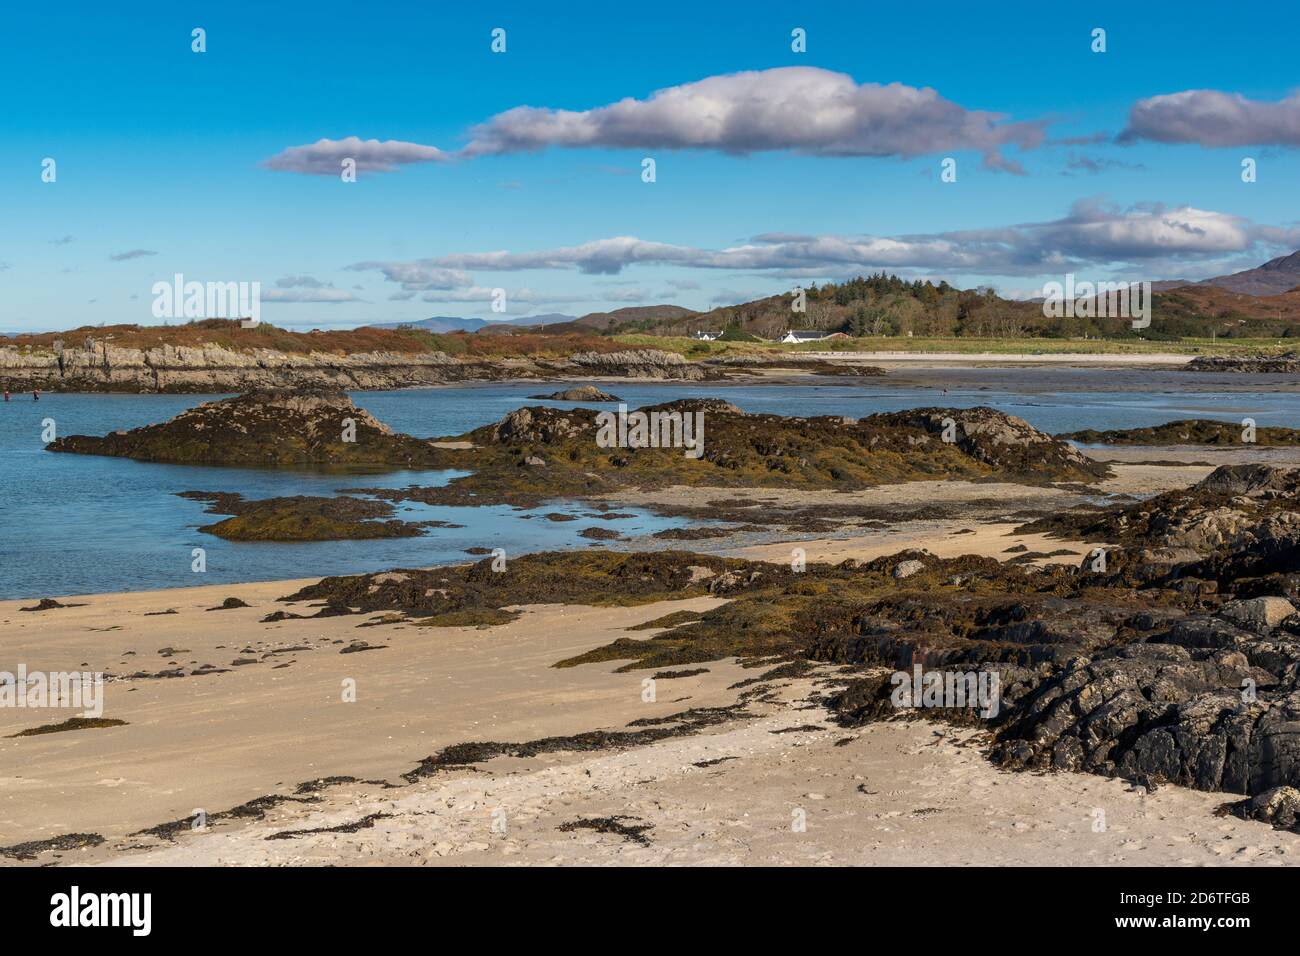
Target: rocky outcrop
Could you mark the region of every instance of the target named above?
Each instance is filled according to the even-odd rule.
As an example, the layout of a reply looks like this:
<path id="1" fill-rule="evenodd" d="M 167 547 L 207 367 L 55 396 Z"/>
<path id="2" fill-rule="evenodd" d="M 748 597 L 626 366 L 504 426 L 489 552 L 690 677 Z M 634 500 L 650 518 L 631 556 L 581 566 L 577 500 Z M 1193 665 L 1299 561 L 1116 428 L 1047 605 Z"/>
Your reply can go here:
<path id="1" fill-rule="evenodd" d="M 850 490 L 916 480 L 988 478 L 1031 485 L 1059 482 L 1094 482 L 1110 474 L 1108 468 L 1021 421 L 989 409 L 932 409 L 910 418 L 906 412 L 855 419 L 835 416 L 805 418 L 750 413 L 719 399 L 689 399 L 638 408 L 622 419 L 614 412 L 581 407 L 562 409 L 532 406 L 515 410 L 498 422 L 438 443 L 452 455 L 447 466 L 471 472 L 437 487 L 365 488 L 363 493 L 388 500 L 413 500 L 434 505 L 532 504 L 552 498 L 615 495 L 621 490 L 675 487 L 754 488 Z M 820 527 L 815 516 L 800 527 Z"/>
<path id="2" fill-rule="evenodd" d="M 1142 501 L 1098 510 L 1057 514 L 1025 525 L 1021 531 L 1140 548 L 1187 550 L 1198 556 L 1215 555 L 1214 561 L 1227 561 L 1236 549 L 1252 544 L 1252 559 L 1273 548 L 1285 549 L 1294 536 L 1300 533 L 1300 470 L 1257 464 L 1222 466 L 1192 487 L 1163 493 Z"/>
<path id="3" fill-rule="evenodd" d="M 317 541 L 412 537 L 422 535 L 424 524 L 395 519 L 393 506 L 386 502 L 343 496 L 330 498 L 311 496 L 298 496 L 248 500 L 237 494 L 227 493 L 192 491 L 179 493 L 181 497 L 208 502 L 208 513 L 227 514 L 233 516 L 212 524 L 200 526 L 199 531 L 233 541 Z"/>
<path id="4" fill-rule="evenodd" d="M 446 452 L 424 440 L 397 433 L 354 404 L 345 393 L 335 391 L 269 390 L 197 405 L 167 422 L 101 436 L 68 436 L 45 446 L 50 451 L 113 456 L 145 461 L 251 467 L 286 466 L 368 468 L 445 467 Z"/>
<path id="5" fill-rule="evenodd" d="M 382 389 L 434 384 L 480 377 L 507 377 L 484 363 L 466 363 L 439 352 L 419 353 L 382 352 L 342 354 L 319 352 L 300 353 L 261 349 L 238 351 L 214 345 L 191 347 L 165 345 L 145 350 L 118 347 L 106 342 L 89 343 L 89 348 L 50 350 L 0 348 L 0 382 L 12 390 L 113 391 L 188 393 L 208 393 L 280 387 L 327 387 L 357 389 Z"/>
<path id="6" fill-rule="evenodd" d="M 652 349 L 641 349 L 615 352 L 578 352 L 571 356 L 572 363 L 590 374 L 647 379 L 672 379 L 698 381 L 710 377 L 704 368 L 688 361 L 683 355 Z"/>
<path id="7" fill-rule="evenodd" d="M 773 361 L 735 361 L 729 358 L 691 362 L 679 354 L 652 349 L 607 352 L 583 351 L 569 357 L 537 358 L 522 356 L 470 359 L 452 357 L 442 352 L 380 351 L 362 352 L 292 351 L 258 348 L 237 350 L 210 343 L 199 347 L 168 345 L 141 349 L 88 340 L 80 348 L 0 347 L 0 386 L 13 391 L 61 391 L 191 393 L 237 392 L 269 388 L 330 388 L 354 390 L 392 389 L 459 382 L 528 379 L 622 378 L 689 381 L 720 380 L 779 366 Z M 858 375 L 883 374 L 882 370 L 827 362 L 787 363 L 810 374 Z M 611 401 L 616 399 L 583 398 L 570 401 Z"/>
<path id="8" fill-rule="evenodd" d="M 1188 371 L 1212 372 L 1289 374 L 1300 374 L 1300 353 L 1290 352 L 1284 354 L 1269 356 L 1197 356 L 1181 368 Z"/>
<path id="9" fill-rule="evenodd" d="M 542 400 L 579 402 L 589 402 L 618 403 L 624 400 L 605 392 L 593 385 L 584 385 L 555 392 L 550 394 L 529 396 L 531 399 Z"/>
<path id="10" fill-rule="evenodd" d="M 1038 430 L 1024 420 L 985 406 L 967 409 L 924 408 L 874 415 L 861 420 L 862 424 L 916 428 L 926 433 L 926 439 L 951 444 L 966 454 L 1003 472 L 1025 475 L 1037 471 L 1054 476 L 1057 481 L 1068 474 L 1089 481 L 1109 476 L 1110 468 L 1089 458 L 1059 439 Z"/>
<path id="11" fill-rule="evenodd" d="M 1057 435 L 1060 439 L 1087 444 L 1157 446 L 1173 445 L 1257 446 L 1300 446 L 1300 429 L 1266 426 L 1248 428 L 1239 423 L 1200 419 L 1166 422 L 1160 426 L 1117 430 L 1085 430 Z"/>

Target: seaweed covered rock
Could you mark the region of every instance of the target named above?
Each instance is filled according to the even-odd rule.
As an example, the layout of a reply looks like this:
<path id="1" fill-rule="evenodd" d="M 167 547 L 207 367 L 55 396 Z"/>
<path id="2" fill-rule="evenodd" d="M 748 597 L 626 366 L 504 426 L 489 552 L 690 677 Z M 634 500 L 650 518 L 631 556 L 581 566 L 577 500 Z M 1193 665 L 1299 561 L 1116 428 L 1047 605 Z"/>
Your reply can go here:
<path id="1" fill-rule="evenodd" d="M 445 467 L 446 454 L 427 441 L 394 432 L 358 406 L 342 390 L 265 390 L 207 403 L 191 408 L 167 422 L 98 437 L 75 435 L 56 440 L 47 446 L 49 451 L 113 456 L 145 461 L 252 467 L 275 466 L 351 467 L 370 468 Z"/>
<path id="2" fill-rule="evenodd" d="M 380 573 L 326 578 L 283 599 L 320 601 L 337 611 L 353 609 L 364 611 L 402 611 L 416 618 L 467 610 L 498 609 L 515 605 L 547 603 L 629 605 L 652 601 L 709 595 L 712 583 L 740 568 L 748 578 L 757 569 L 767 570 L 770 575 L 790 575 L 791 570 L 752 562 L 672 551 L 630 554 L 602 551 L 554 552 L 525 555 L 500 563 L 490 558 L 467 566 L 426 569 L 403 569 Z M 738 577 L 735 591 L 744 586 Z"/>
<path id="3" fill-rule="evenodd" d="M 903 426 L 921 430 L 935 440 L 953 443 L 967 455 L 1004 473 L 1022 475 L 1040 471 L 1056 480 L 1068 478 L 1089 481 L 1109 477 L 1109 467 L 1086 456 L 1065 442 L 1035 428 L 1024 420 L 987 407 L 965 409 L 924 408 L 873 415 L 860 423 L 867 426 Z"/>
<path id="4" fill-rule="evenodd" d="M 620 398 L 605 392 L 593 385 L 583 385 L 544 395 L 529 396 L 534 399 L 558 401 L 616 403 L 621 402 Z"/>
<path id="5" fill-rule="evenodd" d="M 991 409 L 936 409 L 872 416 L 858 420 L 829 416 L 805 418 L 748 413 L 720 399 L 686 399 L 635 409 L 616 421 L 628 424 L 612 435 L 607 422 L 617 413 L 588 409 L 520 408 L 496 423 L 458 437 L 480 450 L 463 458 L 463 466 L 480 469 L 476 475 L 455 481 L 441 496 L 456 495 L 463 489 L 509 484 L 518 492 L 599 493 L 622 487 L 663 487 L 669 485 L 849 488 L 920 479 L 992 477 L 1035 484 L 1053 481 L 1096 481 L 1111 474 L 1108 468 L 1021 421 Z M 649 444 L 622 440 L 638 420 L 646 422 Z M 548 464 L 545 475 L 528 475 L 523 465 L 533 456 Z M 692 455 L 682 455 L 686 437 L 698 442 Z M 952 421 L 952 441 L 945 440 L 945 421 Z"/>
<path id="6" fill-rule="evenodd" d="M 526 407 L 509 412 L 501 421 L 490 427 L 486 437 L 498 444 L 554 445 L 566 439 L 574 438 L 589 432 L 594 434 L 596 413 L 586 409 L 560 410 L 547 407 L 535 408 Z"/>
<path id="7" fill-rule="evenodd" d="M 1170 491 L 1139 502 L 1101 509 L 1061 513 L 1023 525 L 1021 531 L 1081 540 L 1158 547 L 1191 549 L 1201 554 L 1218 553 L 1222 559 L 1232 552 L 1237 560 L 1249 559 L 1253 552 L 1245 547 L 1253 544 L 1270 553 L 1291 548 L 1300 529 L 1300 470 L 1254 464 L 1222 466 L 1190 488 Z"/>
<path id="8" fill-rule="evenodd" d="M 395 508 L 387 502 L 344 496 L 337 497 L 295 496 L 248 500 L 237 494 L 193 491 L 178 493 L 182 497 L 208 502 L 208 513 L 232 515 L 224 520 L 198 527 L 199 531 L 234 541 L 315 541 L 413 537 L 423 534 L 422 524 L 395 519 Z"/>
<path id="9" fill-rule="evenodd" d="M 1245 444 L 1246 431 L 1240 423 L 1201 419 L 1170 422 L 1153 427 L 1111 430 L 1084 430 L 1058 435 L 1061 439 L 1087 444 L 1155 446 L 1183 445 L 1241 446 Z M 1261 446 L 1300 446 L 1300 430 L 1280 427 L 1262 426 L 1250 430 L 1250 444 Z"/>
<path id="10" fill-rule="evenodd" d="M 1300 353 L 1292 352 L 1275 355 L 1251 355 L 1197 356 L 1181 368 L 1185 370 L 1200 372 L 1259 373 L 1276 374 L 1300 374 Z"/>

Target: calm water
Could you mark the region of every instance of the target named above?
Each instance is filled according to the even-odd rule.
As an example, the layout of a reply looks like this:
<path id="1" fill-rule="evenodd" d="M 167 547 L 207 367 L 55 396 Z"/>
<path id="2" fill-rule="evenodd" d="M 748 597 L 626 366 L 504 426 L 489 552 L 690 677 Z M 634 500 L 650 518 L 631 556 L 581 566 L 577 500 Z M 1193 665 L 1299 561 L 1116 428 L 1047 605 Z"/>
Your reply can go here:
<path id="1" fill-rule="evenodd" d="M 467 560 L 466 547 L 505 548 L 508 554 L 589 545 L 578 533 L 594 525 L 637 536 L 682 523 L 630 508 L 636 519 L 609 523 L 582 516 L 587 509 L 577 503 L 556 503 L 537 509 L 399 507 L 399 518 L 447 520 L 467 527 L 430 529 L 425 537 L 359 542 L 235 543 L 197 532 L 197 526 L 221 519 L 174 493 L 193 489 L 238 492 L 250 498 L 302 494 L 327 495 L 356 484 L 389 487 L 440 484 L 454 476 L 446 472 L 401 472 L 357 478 L 332 474 L 149 464 L 110 458 L 47 453 L 41 440 L 42 419 L 54 418 L 59 435 L 96 434 L 162 421 L 212 396 L 45 394 L 38 404 L 27 394 L 0 406 L 0 598 L 25 598 L 349 573 Z M 1237 376 L 1223 386 L 1188 373 L 1059 369 L 965 370 L 953 374 L 928 373 L 915 385 L 854 384 L 737 386 L 618 383 L 606 387 L 633 406 L 686 397 L 725 397 L 747 411 L 800 415 L 863 415 L 924 405 L 991 405 L 1052 432 L 1151 425 L 1182 417 L 1255 418 L 1257 424 L 1295 426 L 1300 420 L 1300 394 L 1276 391 L 1277 379 L 1254 382 Z M 354 401 L 397 430 L 420 436 L 454 435 L 490 422 L 556 385 L 532 383 L 353 394 Z M 200 575 L 189 570 L 195 546 L 207 551 L 207 573 Z M 581 516 L 576 521 L 552 523 L 540 515 L 557 511 Z"/>

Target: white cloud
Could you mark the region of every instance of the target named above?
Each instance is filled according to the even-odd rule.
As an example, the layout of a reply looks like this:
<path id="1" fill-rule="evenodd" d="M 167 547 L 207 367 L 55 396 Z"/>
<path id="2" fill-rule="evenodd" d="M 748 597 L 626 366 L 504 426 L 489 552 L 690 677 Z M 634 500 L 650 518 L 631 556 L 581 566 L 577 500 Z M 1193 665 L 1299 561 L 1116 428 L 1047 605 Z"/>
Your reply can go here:
<path id="1" fill-rule="evenodd" d="M 1187 90 L 1141 99 L 1131 109 L 1128 125 L 1118 138 L 1122 142 L 1149 140 L 1167 143 L 1193 143 L 1208 147 L 1260 145 L 1300 146 L 1300 92 L 1277 102 L 1251 100 L 1239 94 L 1210 90 Z"/>
<path id="2" fill-rule="evenodd" d="M 355 159 L 357 172 L 390 172 L 402 165 L 418 163 L 447 161 L 449 156 L 435 147 L 394 140 L 362 140 L 355 135 L 339 140 L 321 139 L 312 144 L 290 147 L 264 161 L 263 166 L 275 170 L 318 175 L 341 175 L 343 159 Z"/>
<path id="3" fill-rule="evenodd" d="M 366 262 L 348 268 L 381 270 L 388 280 L 402 283 L 404 289 L 464 289 L 471 271 L 575 270 L 589 275 L 615 275 L 632 265 L 663 265 L 697 269 L 744 271 L 790 275 L 844 274 L 877 270 L 924 271 L 934 274 L 1023 276 L 1060 273 L 1083 267 L 1198 261 L 1240 253 L 1261 245 L 1285 245 L 1299 239 L 1298 230 L 1254 225 L 1234 215 L 1186 206 L 1171 208 L 1148 204 L 1123 209 L 1093 201 L 1081 201 L 1060 219 L 985 229 L 914 235 L 856 237 L 768 233 L 726 248 L 712 249 L 655 242 L 629 236 L 600 239 L 574 246 L 518 252 L 504 250 L 455 254 L 406 262 Z"/>
<path id="4" fill-rule="evenodd" d="M 515 107 L 474 128 L 465 155 L 509 153 L 555 146 L 716 150 L 736 154 L 776 150 L 835 156 L 909 156 L 969 148 L 983 152 L 990 161 L 1001 160 L 997 150 L 1010 143 L 1029 148 L 1041 143 L 1043 122 L 1004 123 L 1002 114 L 968 110 L 942 97 L 934 90 L 900 84 L 857 83 L 851 76 L 814 67 L 787 67 L 715 76 L 658 91 L 645 100 L 629 98 L 596 109 L 577 111 L 530 107 Z"/>
<path id="5" fill-rule="evenodd" d="M 931 89 L 901 84 L 857 83 L 850 75 L 813 67 L 784 67 L 720 75 L 659 90 L 645 99 L 628 98 L 587 111 L 521 106 L 502 112 L 469 130 L 469 144 L 455 153 L 416 143 L 364 141 L 355 136 L 286 149 L 264 163 L 272 169 L 315 174 L 338 174 L 342 157 L 355 157 L 361 170 L 385 172 L 404 164 L 533 151 L 550 147 L 708 150 L 740 155 L 768 151 L 791 151 L 807 155 L 905 157 L 961 150 L 980 151 L 988 167 L 1021 173 L 1019 165 L 1000 151 L 1010 144 L 1026 150 L 1041 145 L 1046 120 L 1007 122 L 1005 114 L 964 108 Z"/>

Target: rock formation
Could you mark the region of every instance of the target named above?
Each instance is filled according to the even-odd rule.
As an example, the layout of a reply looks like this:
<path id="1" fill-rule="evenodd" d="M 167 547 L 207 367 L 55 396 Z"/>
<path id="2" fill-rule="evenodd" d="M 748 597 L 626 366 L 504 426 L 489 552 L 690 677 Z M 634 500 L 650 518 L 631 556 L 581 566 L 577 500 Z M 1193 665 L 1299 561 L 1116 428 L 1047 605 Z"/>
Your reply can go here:
<path id="1" fill-rule="evenodd" d="M 345 393 L 326 390 L 266 390 L 199 405 L 166 422 L 98 437 L 73 435 L 47 445 L 49 451 L 124 457 L 145 461 L 251 467 L 286 466 L 357 468 L 445 468 L 445 452 L 428 441 L 397 433 L 354 404 Z"/>
<path id="2" fill-rule="evenodd" d="M 591 402 L 618 403 L 624 400 L 605 392 L 593 385 L 584 385 L 555 392 L 550 394 L 529 396 L 531 399 L 542 400 L 579 402 Z"/>
<path id="3" fill-rule="evenodd" d="M 1203 445 L 1248 447 L 1252 444 L 1260 446 L 1289 446 L 1300 445 L 1300 430 L 1282 427 L 1260 426 L 1247 431 L 1241 423 L 1202 419 L 1194 419 L 1170 422 L 1151 427 L 1111 430 L 1085 430 L 1057 435 L 1060 439 L 1087 444 L 1128 445 Z"/>
<path id="4" fill-rule="evenodd" d="M 1294 352 L 1270 356 L 1238 356 L 1234 355 L 1220 356 L 1197 356 L 1181 368 L 1188 371 L 1209 372 L 1231 372 L 1285 374 L 1300 374 L 1300 353 Z"/>

